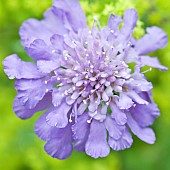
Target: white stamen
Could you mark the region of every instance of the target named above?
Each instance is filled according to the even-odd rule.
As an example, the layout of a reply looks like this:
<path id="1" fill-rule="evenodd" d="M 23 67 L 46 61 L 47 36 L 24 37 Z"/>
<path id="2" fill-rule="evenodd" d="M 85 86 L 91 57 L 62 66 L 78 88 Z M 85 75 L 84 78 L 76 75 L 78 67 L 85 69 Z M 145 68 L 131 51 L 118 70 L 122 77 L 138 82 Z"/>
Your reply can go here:
<path id="1" fill-rule="evenodd" d="M 93 33 L 91 32 L 93 31 L 89 31 L 89 34 Z"/>
<path id="2" fill-rule="evenodd" d="M 90 92 L 92 93 L 96 90 L 92 90 Z"/>
<path id="3" fill-rule="evenodd" d="M 68 57 L 63 58 L 66 60 L 68 60 Z"/>
<path id="4" fill-rule="evenodd" d="M 91 68 L 90 73 L 93 73 L 93 69 L 92 70 Z"/>
<path id="5" fill-rule="evenodd" d="M 87 124 L 88 122 L 90 124 L 93 118 L 89 118 L 91 119 L 87 120 Z"/>
<path id="6" fill-rule="evenodd" d="M 74 85 L 72 88 L 74 91 L 76 89 Z"/>
<path id="7" fill-rule="evenodd" d="M 96 99 L 95 103 L 97 104 L 98 102 Z"/>
<path id="8" fill-rule="evenodd" d="M 71 124 L 72 120 L 72 114 L 70 114 L 69 121 Z"/>
<path id="9" fill-rule="evenodd" d="M 47 82 L 49 81 L 45 81 L 45 84 L 49 83 Z"/>
<path id="10" fill-rule="evenodd" d="M 52 53 L 55 53 L 56 51 L 57 50 L 52 50 Z"/>
<path id="11" fill-rule="evenodd" d="M 106 105 L 109 105 L 110 102 L 108 102 L 110 101 L 106 102 Z"/>
<path id="12" fill-rule="evenodd" d="M 111 46 L 111 50 L 112 49 L 115 47 Z"/>
<path id="13" fill-rule="evenodd" d="M 114 30 L 109 31 L 112 33 L 114 33 Z"/>
<path id="14" fill-rule="evenodd" d="M 86 45 L 88 45 L 88 42 L 85 42 Z"/>
<path id="15" fill-rule="evenodd" d="M 113 72 L 116 74 L 118 74 L 118 71 Z"/>
<path id="16" fill-rule="evenodd" d="M 62 78 L 58 77 L 57 80 L 60 80 Z"/>
<path id="17" fill-rule="evenodd" d="M 86 54 L 86 57 L 90 56 L 88 55 L 90 54 Z"/>
<path id="18" fill-rule="evenodd" d="M 100 55 L 100 52 L 96 51 L 96 54 L 99 55 Z"/>
<path id="19" fill-rule="evenodd" d="M 87 101 L 85 100 L 82 101 L 84 102 L 82 103 L 87 104 Z"/>
<path id="20" fill-rule="evenodd" d="M 135 105 L 137 104 L 133 104 L 133 107 L 137 106 Z"/>
<path id="21" fill-rule="evenodd" d="M 89 65 L 91 66 L 89 67 L 93 69 L 95 67 L 93 65 Z"/>
<path id="22" fill-rule="evenodd" d="M 50 89 L 46 89 L 46 94 L 49 90 Z"/>
<path id="23" fill-rule="evenodd" d="M 103 52 L 101 53 L 104 55 L 107 53 Z"/>
<path id="24" fill-rule="evenodd" d="M 74 75 L 77 77 L 80 75 L 77 73 Z"/>
<path id="25" fill-rule="evenodd" d="M 55 123 L 55 126 L 57 126 L 57 123 Z"/>
<path id="26" fill-rule="evenodd" d="M 100 23 L 97 18 L 98 17 L 94 16 L 94 24 L 97 23 L 98 28 L 101 29 L 101 27 Z"/>
<path id="27" fill-rule="evenodd" d="M 147 70 L 142 72 L 143 74 L 148 72 L 153 70 L 152 69 L 151 67 Z"/>
<path id="28" fill-rule="evenodd" d="M 84 77 L 87 79 L 88 79 L 88 74 Z"/>
<path id="29" fill-rule="evenodd" d="M 68 95 L 68 91 L 66 89 L 64 92 L 65 95 Z"/>

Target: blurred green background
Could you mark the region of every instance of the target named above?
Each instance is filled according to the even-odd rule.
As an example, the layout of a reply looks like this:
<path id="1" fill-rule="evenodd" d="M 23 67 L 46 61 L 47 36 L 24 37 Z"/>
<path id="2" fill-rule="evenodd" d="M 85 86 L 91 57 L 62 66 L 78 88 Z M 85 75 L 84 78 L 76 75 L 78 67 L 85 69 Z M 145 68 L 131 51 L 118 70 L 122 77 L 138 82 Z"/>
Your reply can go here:
<path id="1" fill-rule="evenodd" d="M 12 110 L 12 103 L 16 93 L 13 87 L 14 81 L 10 81 L 4 73 L 2 64 L 0 64 L 0 137 L 0 170 L 67 170 L 141 170 L 170 170 L 170 84 L 170 72 L 161 72 L 155 69 L 150 72 L 146 73 L 147 78 L 153 83 L 154 87 L 153 93 L 155 102 L 157 103 L 161 111 L 161 115 L 155 122 L 153 126 L 156 133 L 157 139 L 156 143 L 153 145 L 149 145 L 141 141 L 134 136 L 134 143 L 131 149 L 118 152 L 112 151 L 107 158 L 99 159 L 96 160 L 89 157 L 84 153 L 78 153 L 74 151 L 72 155 L 69 159 L 62 161 L 54 159 L 47 155 L 43 149 L 44 142 L 39 139 L 33 132 L 34 127 L 34 123 L 40 114 L 35 115 L 33 118 L 23 121 L 16 117 Z M 170 37 L 170 11 L 168 5 L 169 0 L 87 0 L 81 0 L 81 3 L 86 13 L 89 26 L 93 23 L 93 17 L 96 16 L 100 21 L 102 25 L 106 25 L 107 19 L 110 13 L 113 13 L 122 15 L 125 8 L 134 7 L 138 10 L 140 20 L 137 28 L 135 31 L 135 37 L 140 38 L 144 33 L 144 29 L 149 26 L 155 25 L 160 26 Z M 18 30 L 23 21 L 31 17 L 41 19 L 44 11 L 51 6 L 52 0 L 0 0 L 0 63 L 8 55 L 15 53 L 19 54 L 20 57 L 28 61 L 29 59 L 20 44 L 20 40 L 18 34 Z M 150 55 L 157 55 L 162 63 L 170 67 L 170 44 L 164 49 Z"/>

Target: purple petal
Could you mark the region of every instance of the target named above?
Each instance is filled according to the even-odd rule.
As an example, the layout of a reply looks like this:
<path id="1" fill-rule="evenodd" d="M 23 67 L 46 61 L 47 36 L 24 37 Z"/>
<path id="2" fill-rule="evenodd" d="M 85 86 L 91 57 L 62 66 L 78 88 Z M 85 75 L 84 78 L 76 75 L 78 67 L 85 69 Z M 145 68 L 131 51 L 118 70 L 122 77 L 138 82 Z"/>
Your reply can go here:
<path id="1" fill-rule="evenodd" d="M 131 80 L 130 78 L 128 82 L 127 80 L 127 85 L 128 83 L 129 89 L 130 89 L 137 92 L 145 91 L 149 91 L 153 88 L 152 83 L 148 82 L 143 74 L 139 73 L 135 73 L 131 75 Z"/>
<path id="2" fill-rule="evenodd" d="M 60 128 L 55 131 L 55 133 L 53 133 L 53 138 L 48 141 L 45 146 L 45 148 L 44 146 L 46 152 L 50 155 L 55 158 L 62 159 L 60 160 L 68 158 L 71 155 L 72 151 L 72 139 L 71 124 L 69 124 L 64 128 L 60 129 Z"/>
<path id="3" fill-rule="evenodd" d="M 16 81 L 15 86 L 16 90 L 18 90 L 18 92 L 17 96 L 23 103 L 28 109 L 31 109 L 35 107 L 38 103 L 44 96 L 48 91 L 46 91 L 51 89 L 51 84 L 45 84 L 46 79 L 28 79 L 30 80 L 25 79 L 21 79 Z"/>
<path id="4" fill-rule="evenodd" d="M 108 115 L 106 118 L 106 120 L 104 122 L 106 128 L 109 134 L 109 136 L 116 140 L 118 140 L 122 135 L 123 130 L 124 132 L 125 127 L 123 126 L 117 125 L 117 124 L 114 119 L 113 119 Z"/>
<path id="5" fill-rule="evenodd" d="M 68 32 L 64 25 L 64 17 L 63 12 L 60 11 L 62 10 L 58 10 L 55 8 L 50 8 L 50 9 L 46 11 L 44 15 L 45 19 L 41 21 L 34 19 L 30 19 L 24 22 L 20 29 L 19 33 L 20 35 L 22 44 L 26 47 L 29 47 L 32 42 L 37 39 L 42 39 L 46 43 L 49 45 L 50 43 L 50 37 L 54 34 L 58 34 L 63 35 Z M 57 26 L 54 26 L 55 25 Z"/>
<path id="6" fill-rule="evenodd" d="M 87 121 L 89 117 L 87 113 L 84 113 L 84 114 L 78 117 L 77 121 L 72 127 L 73 137 L 75 142 L 74 143 L 74 149 L 78 151 L 85 151 L 85 145 L 88 138 L 89 133 L 90 129 L 90 125 L 91 124 L 87 123 Z"/>
<path id="7" fill-rule="evenodd" d="M 20 100 L 16 97 L 13 104 L 13 109 L 15 113 L 19 118 L 23 119 L 27 119 L 31 117 L 37 112 L 44 110 L 49 106 L 50 106 L 51 102 L 51 95 L 47 94 L 46 94 L 42 100 L 37 104 L 35 108 L 31 109 L 27 109 Z"/>
<path id="8" fill-rule="evenodd" d="M 137 21 L 138 19 L 138 15 L 135 9 L 127 9 L 124 14 L 124 19 L 123 17 L 124 21 L 124 24 L 121 30 L 121 32 L 125 37 L 125 39 L 129 39 L 132 34 L 134 29 L 136 26 Z"/>
<path id="9" fill-rule="evenodd" d="M 67 0 L 54 0 L 53 3 L 53 4 L 55 7 L 60 9 L 64 11 L 66 15 L 68 21 L 75 32 L 76 32 L 81 28 L 85 28 L 86 26 L 86 18 L 84 12 L 81 7 L 78 0 L 71 0 L 73 1 Z"/>
<path id="10" fill-rule="evenodd" d="M 59 59 L 57 60 L 48 60 L 50 61 L 44 60 L 38 60 L 37 62 L 37 66 L 40 72 L 45 73 L 49 73 L 53 71 L 59 67 L 60 67 L 60 64 Z"/>
<path id="11" fill-rule="evenodd" d="M 60 105 L 64 98 L 61 91 L 58 89 L 54 89 L 52 93 L 52 102 L 55 107 L 58 107 Z"/>
<path id="12" fill-rule="evenodd" d="M 36 121 L 34 129 L 35 132 L 38 137 L 45 141 L 49 141 L 51 138 L 51 134 L 55 132 L 56 129 L 57 131 L 57 128 L 55 127 L 53 127 L 48 124 L 47 125 L 46 118 L 46 117 L 50 111 L 49 109 L 48 111 L 44 113 L 44 114 L 40 116 L 40 118 Z"/>
<path id="13" fill-rule="evenodd" d="M 104 124 L 105 123 L 100 123 L 99 121 L 93 120 L 90 127 L 90 132 L 85 148 L 86 153 L 90 156 L 96 158 L 101 157 L 105 157 L 109 154 L 110 150 L 110 148 L 107 143 L 106 138 L 107 137 L 106 130 Z"/>
<path id="14" fill-rule="evenodd" d="M 84 113 L 87 108 L 88 104 L 86 104 L 82 102 L 79 106 L 78 109 L 78 115 L 80 115 Z"/>
<path id="15" fill-rule="evenodd" d="M 112 115 L 111 115 L 115 120 L 118 125 L 124 125 L 127 121 L 127 119 L 126 114 L 121 111 L 115 104 L 111 102 L 110 105 L 110 107 L 112 111 Z"/>
<path id="16" fill-rule="evenodd" d="M 57 49 L 61 50 L 62 52 L 64 43 L 64 37 L 62 35 L 54 34 L 51 38 L 50 40 L 53 46 Z"/>
<path id="17" fill-rule="evenodd" d="M 89 111 L 91 112 L 95 112 L 96 111 L 98 107 L 98 103 L 94 102 L 96 101 L 91 101 L 91 102 L 88 107 Z"/>
<path id="18" fill-rule="evenodd" d="M 125 93 L 129 96 L 129 97 L 133 99 L 133 101 L 137 102 L 139 104 L 148 104 L 148 102 L 140 97 L 135 91 L 131 90 Z"/>
<path id="19" fill-rule="evenodd" d="M 163 71 L 167 71 L 168 69 L 168 68 L 160 64 L 160 63 L 157 57 L 142 56 L 141 57 L 141 63 L 144 65 L 151 66 L 149 67 L 157 68 Z"/>
<path id="20" fill-rule="evenodd" d="M 44 60 L 42 59 L 46 60 L 50 59 L 52 56 L 52 49 L 50 50 L 48 46 L 44 41 L 45 40 L 39 39 L 37 39 L 33 41 L 30 45 L 30 46 L 25 48 L 25 49 L 29 56 L 36 60 Z"/>
<path id="21" fill-rule="evenodd" d="M 141 105 L 137 104 L 136 106 L 131 108 L 130 110 L 134 118 L 138 123 L 141 127 L 144 127 L 152 125 L 154 121 L 159 115 L 159 113 L 160 115 L 159 110 L 156 104 L 152 103 L 151 103 L 147 105 Z"/>
<path id="22" fill-rule="evenodd" d="M 36 65 L 34 63 L 30 62 L 25 62 L 20 59 L 16 54 L 12 54 L 14 55 L 11 55 L 4 59 L 3 63 L 4 67 L 4 72 L 8 75 L 9 79 L 13 79 L 15 78 L 19 79 L 23 78 L 27 79 L 36 78 L 40 78 L 44 76 L 44 74 L 40 73 L 37 69 Z"/>
<path id="23" fill-rule="evenodd" d="M 129 109 L 134 103 L 130 97 L 129 97 L 124 93 L 120 93 L 120 95 L 119 100 L 117 104 L 120 109 Z"/>
<path id="24" fill-rule="evenodd" d="M 136 49 L 138 51 L 139 55 L 143 55 L 154 51 L 158 49 L 163 48 L 166 46 L 168 39 L 166 33 L 161 29 L 159 27 L 153 26 L 154 27 L 150 27 L 145 30 L 147 30 L 147 34 L 145 35 L 140 39 L 136 42 L 135 50 Z"/>
<path id="25" fill-rule="evenodd" d="M 118 140 L 116 140 L 111 137 L 110 136 L 108 142 L 110 146 L 112 149 L 117 151 L 126 149 L 131 147 L 131 146 L 133 142 L 132 136 L 131 135 L 127 128 L 126 128 L 123 133 L 120 139 Z"/>
<path id="26" fill-rule="evenodd" d="M 120 23 L 122 22 L 122 20 L 120 16 L 118 16 L 111 14 L 108 21 L 108 25 L 110 29 L 114 31 L 118 31 Z"/>
<path id="27" fill-rule="evenodd" d="M 144 128 L 140 127 L 136 121 L 134 120 L 130 114 L 127 114 L 128 118 L 128 122 L 127 120 L 128 125 L 133 133 L 139 138 L 143 141 L 147 143 L 152 144 L 155 142 L 155 135 L 152 129 L 150 128 Z"/>
<path id="28" fill-rule="evenodd" d="M 71 106 L 67 105 L 64 101 L 62 104 L 57 107 L 53 108 L 55 109 L 49 113 L 46 118 L 47 123 L 52 126 L 56 126 L 58 128 L 63 128 L 67 126 L 68 122 L 68 116 L 67 118 L 68 113 L 71 108 Z"/>

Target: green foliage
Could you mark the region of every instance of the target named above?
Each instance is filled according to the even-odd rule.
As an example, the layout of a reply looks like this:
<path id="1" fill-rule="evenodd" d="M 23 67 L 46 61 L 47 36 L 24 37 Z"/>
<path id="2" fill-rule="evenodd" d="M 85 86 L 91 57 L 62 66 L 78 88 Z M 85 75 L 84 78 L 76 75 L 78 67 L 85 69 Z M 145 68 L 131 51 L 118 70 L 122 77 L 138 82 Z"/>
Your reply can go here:
<path id="1" fill-rule="evenodd" d="M 159 169 L 170 170 L 170 154 L 170 143 L 168 131 L 170 130 L 170 109 L 169 105 L 170 97 L 170 90 L 169 86 L 170 80 L 170 72 L 162 73 L 155 69 L 153 71 L 146 73 L 148 79 L 153 82 L 154 88 L 153 92 L 155 101 L 157 102 L 161 111 L 161 117 L 155 122 L 154 127 L 157 137 L 157 142 L 153 146 L 143 143 L 134 136 L 134 144 L 132 148 L 124 151 L 118 152 L 112 151 L 107 158 L 95 160 L 82 153 L 73 152 L 72 156 L 68 160 L 62 161 L 57 160 L 50 157 L 43 151 L 44 142 L 37 138 L 33 132 L 34 123 L 41 113 L 35 115 L 32 119 L 25 121 L 18 119 L 14 114 L 12 110 L 12 102 L 16 93 L 13 87 L 13 81 L 9 81 L 3 72 L 3 68 L 0 64 L 0 106 L 1 110 L 0 119 L 0 123 L 1 127 L 0 132 L 0 169 L 9 170 L 53 170 L 57 169 L 62 170 L 73 170 L 77 169 L 82 170 L 151 170 L 161 170 Z M 92 26 L 94 18 L 94 16 L 98 18 L 102 26 L 106 25 L 110 12 L 122 16 L 125 9 L 134 7 L 138 11 L 140 20 L 134 34 L 136 38 L 141 37 L 144 33 L 145 28 L 149 26 L 156 25 L 161 26 L 167 33 L 170 37 L 170 12 L 167 0 L 101 0 L 81 0 L 81 3 L 86 13 L 88 26 Z M 18 30 L 23 21 L 29 18 L 41 18 L 44 11 L 51 6 L 51 0 L 0 0 L 0 63 L 8 54 L 17 53 L 22 59 L 29 60 L 20 43 L 18 34 Z M 158 56 L 162 63 L 170 67 L 170 44 L 164 49 L 153 53 L 154 56 Z"/>

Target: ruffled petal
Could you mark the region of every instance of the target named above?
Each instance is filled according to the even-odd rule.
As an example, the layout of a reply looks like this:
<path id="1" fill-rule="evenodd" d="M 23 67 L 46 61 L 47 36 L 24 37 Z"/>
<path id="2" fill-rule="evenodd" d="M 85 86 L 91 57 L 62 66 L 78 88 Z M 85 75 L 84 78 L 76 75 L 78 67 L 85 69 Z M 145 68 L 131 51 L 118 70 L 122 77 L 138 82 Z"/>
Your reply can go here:
<path id="1" fill-rule="evenodd" d="M 126 94 L 122 92 L 121 94 L 120 92 L 119 102 L 118 100 L 117 104 L 120 109 L 129 109 L 134 103 L 131 98 L 126 95 Z"/>
<path id="2" fill-rule="evenodd" d="M 112 111 L 111 117 L 115 119 L 116 123 L 119 125 L 123 125 L 127 122 L 127 118 L 125 113 L 118 108 L 115 104 L 111 102 L 110 105 L 110 107 Z"/>
<path id="3" fill-rule="evenodd" d="M 125 38 L 125 40 L 129 40 L 129 39 L 131 36 L 135 27 L 136 27 L 136 24 L 138 19 L 138 15 L 136 10 L 134 9 L 127 9 L 124 14 L 124 19 L 123 17 L 124 21 L 124 24 L 121 30 L 121 34 L 123 34 Z"/>
<path id="4" fill-rule="evenodd" d="M 133 101 L 137 102 L 139 104 L 146 104 L 147 106 L 148 102 L 139 96 L 135 91 L 131 90 L 130 90 L 127 92 L 126 93 L 129 97 L 133 99 Z"/>
<path id="5" fill-rule="evenodd" d="M 123 132 L 125 128 L 125 126 L 123 126 L 117 125 L 117 124 L 114 119 L 113 119 L 108 115 L 106 118 L 106 120 L 104 122 L 106 128 L 109 134 L 109 136 L 116 140 L 117 140 L 121 137 Z"/>
<path id="6" fill-rule="evenodd" d="M 122 21 L 121 17 L 119 16 L 118 16 L 111 14 L 109 18 L 108 23 L 109 28 L 115 32 L 117 32 L 119 30 L 119 26 Z"/>
<path id="7" fill-rule="evenodd" d="M 141 127 L 146 127 L 152 125 L 154 121 L 160 114 L 159 110 L 156 104 L 152 103 L 151 103 L 147 105 L 141 105 L 137 104 L 136 106 L 131 108 L 130 110 L 134 118 L 138 123 Z"/>
<path id="8" fill-rule="evenodd" d="M 84 114 L 78 117 L 77 121 L 72 127 L 73 136 L 74 140 L 74 149 L 78 151 L 85 151 L 85 145 L 88 138 L 89 133 L 90 129 L 90 125 L 91 124 L 87 123 L 87 121 L 89 117 L 87 113 L 84 113 Z"/>
<path id="9" fill-rule="evenodd" d="M 90 156 L 96 158 L 101 157 L 105 157 L 109 154 L 110 150 L 110 148 L 107 143 L 106 138 L 107 137 L 106 130 L 104 124 L 98 121 L 94 120 L 93 120 L 90 127 L 90 132 L 85 148 L 86 153 Z"/>
<path id="10" fill-rule="evenodd" d="M 143 74 L 139 73 L 135 73 L 131 75 L 131 79 L 127 80 L 127 82 L 129 89 L 130 89 L 136 92 L 147 91 L 149 91 L 153 88 L 152 83 L 148 82 Z"/>
<path id="11" fill-rule="evenodd" d="M 63 35 L 68 32 L 68 29 L 65 28 L 64 23 L 64 15 L 63 11 L 60 10 L 55 8 L 51 8 L 47 10 L 44 15 L 44 20 L 39 21 L 39 20 L 34 19 L 30 19 L 24 22 L 21 27 L 19 32 L 23 46 L 28 47 L 29 47 L 32 42 L 37 39 L 42 39 L 45 43 L 49 45 L 50 43 L 50 37 L 54 34 L 58 34 Z"/>
<path id="12" fill-rule="evenodd" d="M 21 79 L 16 81 L 15 86 L 15 87 L 18 92 L 17 96 L 20 100 L 25 106 L 26 108 L 30 109 L 34 108 L 37 104 L 52 87 L 53 86 L 49 83 L 46 84 L 46 79 L 42 78 L 43 79 Z"/>
<path id="13" fill-rule="evenodd" d="M 52 93 L 52 102 L 55 107 L 58 107 L 62 102 L 64 98 L 62 92 L 61 93 L 60 89 L 54 89 Z"/>
<path id="14" fill-rule="evenodd" d="M 86 18 L 84 12 L 81 7 L 78 0 L 71 0 L 73 1 L 67 0 L 53 0 L 53 4 L 55 7 L 64 11 L 66 15 L 68 21 L 75 32 L 76 32 L 81 28 L 85 28 L 86 26 Z"/>
<path id="15" fill-rule="evenodd" d="M 131 115 L 128 113 L 127 115 L 128 119 L 127 123 L 133 133 L 139 138 L 143 141 L 147 143 L 152 144 L 154 143 L 156 139 L 155 140 L 155 135 L 152 129 L 150 128 L 143 128 L 139 126 L 137 122 L 133 119 Z"/>
<path id="16" fill-rule="evenodd" d="M 52 126 L 56 126 L 58 128 L 63 128 L 67 126 L 68 122 L 68 116 L 67 116 L 69 111 L 71 108 L 71 106 L 66 104 L 64 101 L 62 104 L 57 107 L 56 107 L 47 115 L 46 120 L 48 124 Z"/>
<path id="17" fill-rule="evenodd" d="M 140 39 L 136 42 L 135 48 L 137 51 L 139 55 L 144 55 L 154 51 L 161 48 L 165 47 L 167 43 L 168 39 L 166 33 L 161 29 L 159 27 L 153 26 L 154 27 L 150 27 L 146 29 L 147 33 L 146 35 L 145 35 Z"/>
<path id="18" fill-rule="evenodd" d="M 63 46 L 64 44 L 64 37 L 61 35 L 55 34 L 50 38 L 51 44 L 57 49 L 61 51 L 59 52 L 62 52 L 64 48 Z"/>
<path id="19" fill-rule="evenodd" d="M 57 60 L 48 60 L 50 61 L 44 60 L 38 60 L 37 63 L 37 68 L 38 68 L 40 72 L 45 73 L 49 73 L 53 71 L 59 67 L 60 67 L 60 63 L 59 59 Z"/>
<path id="20" fill-rule="evenodd" d="M 40 118 L 36 121 L 34 129 L 35 132 L 38 137 L 45 141 L 49 141 L 51 138 L 52 133 L 55 133 L 55 130 L 57 130 L 57 128 L 49 125 L 48 123 L 47 125 L 46 118 L 46 117 L 50 111 L 49 109 L 48 111 L 44 113 L 44 114 L 40 116 Z"/>
<path id="21" fill-rule="evenodd" d="M 16 78 L 19 79 L 23 78 L 28 79 L 36 78 L 40 78 L 44 76 L 44 74 L 40 73 L 37 68 L 35 64 L 31 62 L 25 62 L 20 59 L 16 54 L 12 54 L 14 55 L 11 55 L 4 59 L 3 63 L 4 67 L 4 71 L 7 75 L 10 78 L 8 79 L 12 79 Z"/>
<path id="22" fill-rule="evenodd" d="M 62 159 L 60 160 L 68 158 L 71 155 L 72 151 L 72 139 L 71 124 L 69 124 L 64 128 L 56 128 L 56 129 L 54 133 L 52 133 L 53 135 L 51 139 L 47 142 L 44 148 L 46 152 L 50 155 L 55 158 Z"/>
<path id="23" fill-rule="evenodd" d="M 50 106 L 51 102 L 51 96 L 50 94 L 46 94 L 42 100 L 37 104 L 35 108 L 31 109 L 27 109 L 20 100 L 16 97 L 13 104 L 13 109 L 14 111 L 17 116 L 18 117 L 22 119 L 27 119 L 31 117 L 37 112 L 44 110 Z"/>
<path id="24" fill-rule="evenodd" d="M 40 39 L 37 39 L 35 40 L 31 43 L 29 47 L 25 47 L 25 49 L 29 56 L 33 58 L 35 60 L 48 60 L 52 58 L 52 49 L 50 49 L 46 43 L 45 44 L 44 40 Z"/>
<path id="25" fill-rule="evenodd" d="M 127 128 L 126 128 L 123 133 L 120 139 L 116 140 L 111 137 L 110 136 L 108 142 L 110 146 L 112 149 L 117 151 L 126 149 L 131 147 L 131 146 L 133 142 L 132 136 L 131 135 Z"/>
<path id="26" fill-rule="evenodd" d="M 141 57 L 141 61 L 142 65 L 144 65 L 145 67 L 145 65 L 155 68 L 157 68 L 163 71 L 167 71 L 168 69 L 168 68 L 160 64 L 160 63 L 157 57 L 142 56 Z"/>

